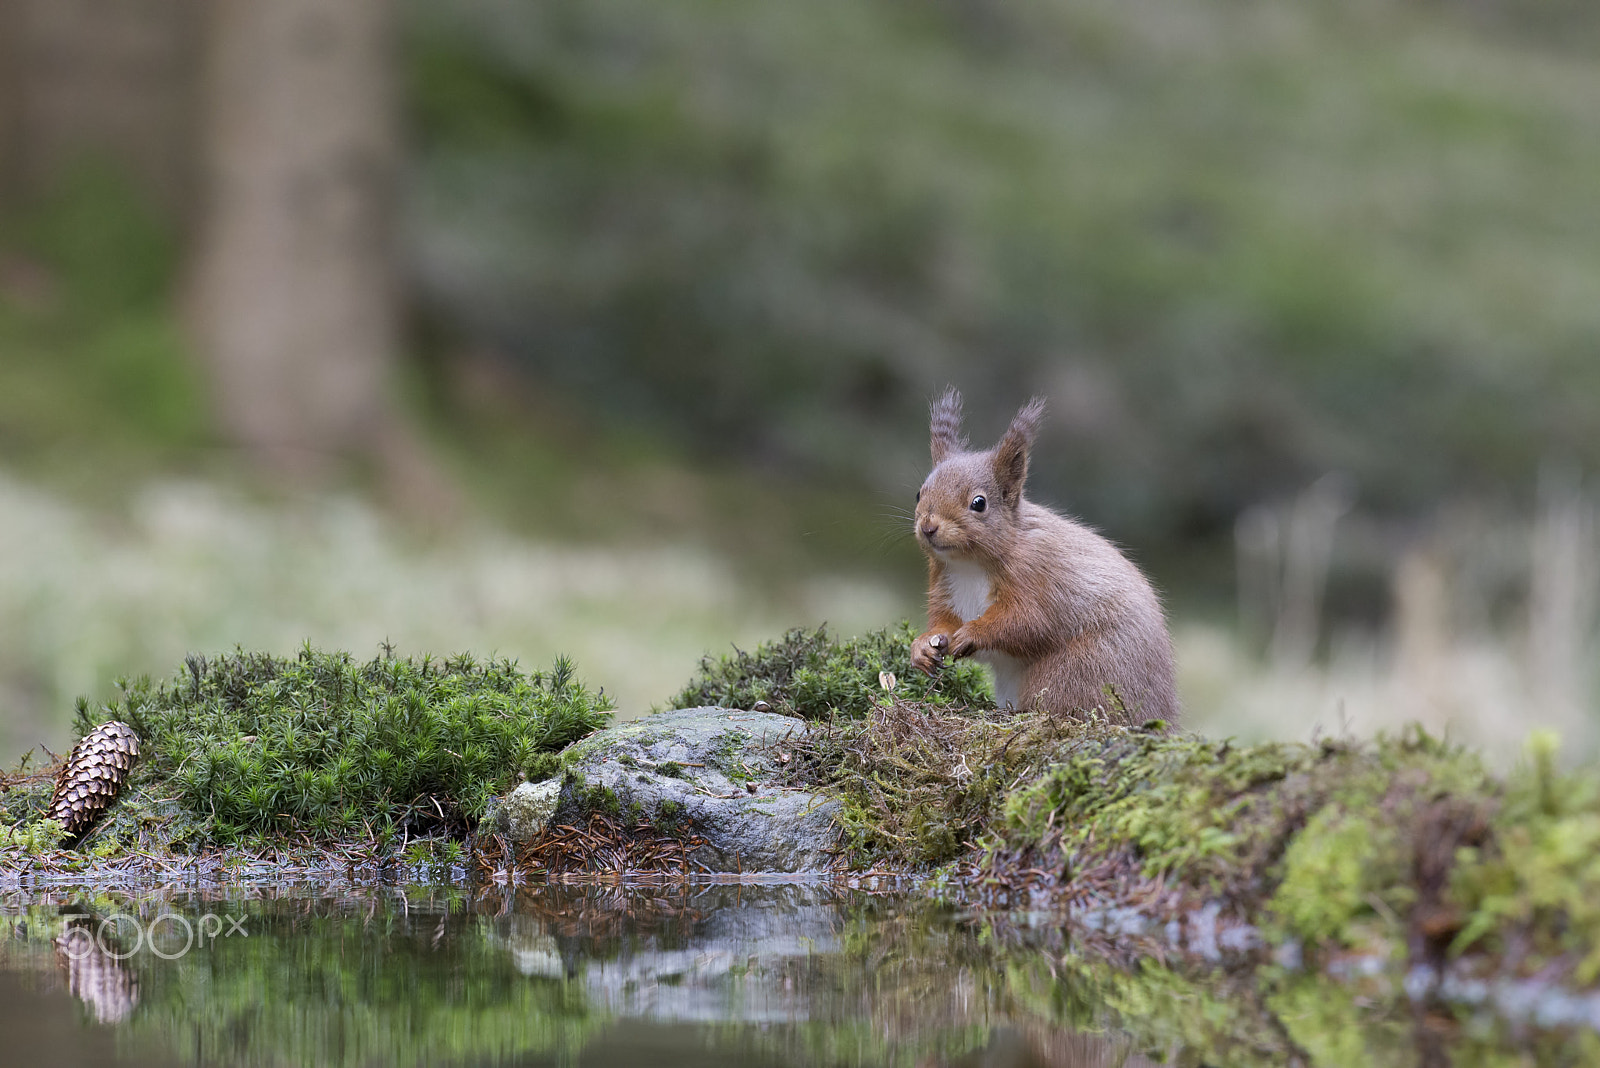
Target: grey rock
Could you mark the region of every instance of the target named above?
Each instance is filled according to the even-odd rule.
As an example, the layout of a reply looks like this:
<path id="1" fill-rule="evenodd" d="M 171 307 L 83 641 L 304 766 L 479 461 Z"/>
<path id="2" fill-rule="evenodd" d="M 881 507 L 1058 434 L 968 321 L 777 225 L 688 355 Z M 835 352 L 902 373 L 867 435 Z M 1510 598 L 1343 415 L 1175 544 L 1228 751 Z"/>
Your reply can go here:
<path id="1" fill-rule="evenodd" d="M 522 842 L 531 840 L 544 833 L 560 801 L 562 782 L 558 779 L 535 783 L 522 783 L 506 797 L 497 799 L 486 815 L 484 822 L 492 832 L 503 834 L 513 841 Z"/>
<path id="2" fill-rule="evenodd" d="M 795 718 L 765 713 L 707 707 L 657 713 L 595 733 L 571 746 L 562 754 L 569 770 L 559 784 L 559 803 L 543 822 L 511 816 L 518 794 L 529 788 L 527 783 L 494 807 L 487 821 L 498 831 L 519 842 L 538 835 L 547 823 L 578 824 L 595 807 L 618 806 L 625 815 L 701 836 L 706 842 L 691 858 L 715 872 L 791 872 L 820 871 L 829 865 L 838 803 L 807 791 L 781 787 L 775 783 L 782 765 L 783 739 L 805 733 L 806 723 Z"/>

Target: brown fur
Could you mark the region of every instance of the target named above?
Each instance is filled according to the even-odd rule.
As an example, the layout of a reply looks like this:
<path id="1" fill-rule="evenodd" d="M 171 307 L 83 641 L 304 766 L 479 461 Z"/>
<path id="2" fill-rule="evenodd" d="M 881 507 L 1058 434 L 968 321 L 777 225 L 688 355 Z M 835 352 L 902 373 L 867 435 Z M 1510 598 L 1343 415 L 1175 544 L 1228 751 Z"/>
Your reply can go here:
<path id="1" fill-rule="evenodd" d="M 1159 719 L 1176 726 L 1178 712 L 1171 642 L 1160 600 L 1144 575 L 1110 542 L 1080 523 L 1027 500 L 1023 494 L 1030 450 L 1045 408 L 1037 397 L 1021 410 L 994 449 L 970 452 L 961 433 L 961 396 L 952 388 L 931 406 L 932 470 L 918 494 L 914 533 L 929 559 L 929 629 L 912 643 L 913 665 L 932 674 L 945 657 L 975 656 L 995 667 L 1000 702 L 1064 714 L 1098 709 L 1123 723 Z M 985 497 L 982 511 L 972 508 L 976 496 Z"/>

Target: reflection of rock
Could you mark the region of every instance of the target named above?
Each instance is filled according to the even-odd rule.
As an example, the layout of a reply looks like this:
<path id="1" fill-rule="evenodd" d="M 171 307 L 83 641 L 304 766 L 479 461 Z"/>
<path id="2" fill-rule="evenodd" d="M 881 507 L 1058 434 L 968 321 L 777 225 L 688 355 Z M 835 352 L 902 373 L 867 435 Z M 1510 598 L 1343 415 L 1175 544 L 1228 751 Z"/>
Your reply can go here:
<path id="1" fill-rule="evenodd" d="M 525 785 L 495 806 L 485 821 L 485 829 L 524 842 L 543 832 L 547 822 L 580 826 L 589 812 L 602 811 L 702 838 L 706 842 L 690 856 L 694 863 L 715 872 L 798 872 L 826 868 L 835 833 L 832 818 L 838 805 L 805 791 L 784 788 L 775 784 L 784 759 L 782 739 L 806 730 L 804 721 L 772 714 L 712 708 L 660 712 L 592 735 L 568 748 L 569 770 L 559 789 L 559 803 L 553 817 L 538 818 L 556 787 L 551 784 Z"/>
<path id="2" fill-rule="evenodd" d="M 817 1061 L 814 1039 L 843 1036 L 875 1052 L 918 1046 L 933 1055 L 901 1062 L 983 1068 L 1154 1068 L 1131 1037 L 1116 1033 L 1080 1034 L 1059 1017 L 1039 1018 L 1028 1009 L 1033 981 L 1053 982 L 1053 968 L 1024 951 L 999 949 L 987 924 L 962 924 L 933 905 L 913 899 L 866 899 L 820 881 L 639 887 L 546 885 L 505 891 L 481 903 L 494 934 L 522 971 L 573 985 L 591 1011 L 661 1024 L 744 1024 L 766 1052 L 802 1050 L 807 1055 L 773 1060 Z M 1063 952 L 1058 930 L 1036 932 L 1051 945 L 1049 959 Z M 952 1047 L 963 1055 L 954 1062 L 938 1051 Z M 883 1057 L 858 1055 L 852 1062 L 875 1063 Z M 603 1041 L 589 1051 L 600 1064 Z"/>
<path id="3" fill-rule="evenodd" d="M 551 936 L 535 934 L 511 946 L 512 959 L 519 972 L 525 975 L 559 979 L 568 978 L 568 970 L 555 939 Z"/>
<path id="4" fill-rule="evenodd" d="M 103 924 L 100 944 L 88 926 L 72 926 L 55 940 L 57 958 L 67 973 L 69 991 L 89 1007 L 97 1022 L 104 1024 L 117 1023 L 127 1018 L 138 1004 L 138 986 L 135 978 L 112 953 L 122 953 L 107 935 Z"/>
<path id="5" fill-rule="evenodd" d="M 806 980 L 806 963 L 816 956 L 839 953 L 840 910 L 833 890 L 823 885 L 698 886 L 668 898 L 603 888 L 541 888 L 518 899 L 518 912 L 493 920 L 496 933 L 521 971 L 553 978 L 576 977 L 593 1004 L 621 1015 L 680 1021 L 774 1021 L 810 1019 L 815 992 Z M 604 913 L 625 921 L 622 925 L 594 921 Z"/>

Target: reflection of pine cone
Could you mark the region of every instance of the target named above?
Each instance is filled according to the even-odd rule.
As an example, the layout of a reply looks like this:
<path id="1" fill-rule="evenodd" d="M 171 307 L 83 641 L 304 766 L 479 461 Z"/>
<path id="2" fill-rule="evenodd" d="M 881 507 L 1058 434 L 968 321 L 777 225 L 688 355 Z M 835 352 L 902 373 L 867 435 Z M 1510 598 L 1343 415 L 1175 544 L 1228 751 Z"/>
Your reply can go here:
<path id="1" fill-rule="evenodd" d="M 76 836 L 88 827 L 100 812 L 112 804 L 139 753 L 139 737 L 129 725 L 119 722 L 107 722 L 93 729 L 78 742 L 57 778 L 55 790 L 47 816 L 60 822 L 69 836 Z"/>
<path id="2" fill-rule="evenodd" d="M 118 956 L 128 954 L 113 937 L 107 935 L 103 923 L 99 941 L 111 943 L 110 952 L 102 947 L 88 926 L 73 926 L 55 940 L 57 960 L 67 973 L 69 990 L 90 1008 L 97 1022 L 105 1024 L 121 1022 L 131 1014 L 139 999 L 138 979 L 119 961 Z"/>

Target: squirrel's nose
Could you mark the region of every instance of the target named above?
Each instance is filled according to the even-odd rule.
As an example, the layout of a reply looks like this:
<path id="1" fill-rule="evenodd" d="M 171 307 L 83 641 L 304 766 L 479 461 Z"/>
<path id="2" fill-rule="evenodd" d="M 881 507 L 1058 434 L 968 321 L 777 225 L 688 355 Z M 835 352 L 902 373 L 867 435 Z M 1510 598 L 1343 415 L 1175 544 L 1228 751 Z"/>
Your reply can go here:
<path id="1" fill-rule="evenodd" d="M 921 531 L 924 536 L 931 539 L 938 532 L 939 526 L 937 522 L 929 521 L 922 524 Z"/>

